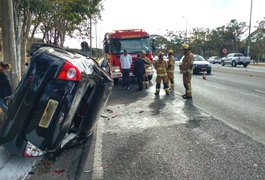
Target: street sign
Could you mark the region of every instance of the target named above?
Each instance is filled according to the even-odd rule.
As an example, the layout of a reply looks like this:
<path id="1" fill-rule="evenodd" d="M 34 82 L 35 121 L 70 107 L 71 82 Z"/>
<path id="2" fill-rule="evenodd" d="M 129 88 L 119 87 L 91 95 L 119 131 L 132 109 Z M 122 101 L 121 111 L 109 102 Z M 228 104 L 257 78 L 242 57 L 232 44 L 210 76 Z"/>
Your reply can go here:
<path id="1" fill-rule="evenodd" d="M 226 54 L 227 54 L 228 50 L 225 48 L 223 48 L 223 53 Z"/>

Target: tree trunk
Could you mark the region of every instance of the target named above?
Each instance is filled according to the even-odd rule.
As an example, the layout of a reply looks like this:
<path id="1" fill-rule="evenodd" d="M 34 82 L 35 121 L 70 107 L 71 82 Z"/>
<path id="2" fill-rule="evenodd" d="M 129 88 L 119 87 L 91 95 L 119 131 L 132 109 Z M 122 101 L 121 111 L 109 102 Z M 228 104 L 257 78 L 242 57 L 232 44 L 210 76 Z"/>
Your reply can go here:
<path id="1" fill-rule="evenodd" d="M 21 70 L 21 71 L 23 75 L 26 69 L 26 65 L 25 67 L 26 61 L 26 50 L 27 46 L 28 38 L 29 33 L 32 20 L 32 13 L 29 12 L 25 14 L 24 17 L 23 27 L 25 27 L 22 30 L 22 35 L 21 52 L 21 65 L 22 63 Z"/>
<path id="2" fill-rule="evenodd" d="M 19 6 L 20 6 L 20 1 L 14 1 L 14 10 L 13 8 L 14 23 L 15 41 L 15 48 L 16 48 L 15 52 L 14 52 L 16 56 L 15 56 L 18 69 L 17 73 L 19 81 L 21 78 L 21 14 Z"/>
<path id="3" fill-rule="evenodd" d="M 0 0 L 1 16 L 6 17 L 2 19 L 2 26 L 3 46 L 3 56 L 4 61 L 11 64 L 10 77 L 11 87 L 13 91 L 17 86 L 20 80 L 19 71 L 18 65 L 16 61 L 16 53 L 15 40 L 14 23 L 13 8 L 13 4 L 12 0 Z"/>

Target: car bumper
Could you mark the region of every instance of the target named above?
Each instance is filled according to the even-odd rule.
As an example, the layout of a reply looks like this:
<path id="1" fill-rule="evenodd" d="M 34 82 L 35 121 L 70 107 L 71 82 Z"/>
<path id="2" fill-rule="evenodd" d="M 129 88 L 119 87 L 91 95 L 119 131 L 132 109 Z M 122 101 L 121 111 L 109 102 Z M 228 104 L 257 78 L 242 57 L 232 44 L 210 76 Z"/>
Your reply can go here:
<path id="1" fill-rule="evenodd" d="M 212 68 L 211 66 L 196 66 L 198 67 L 194 67 L 193 72 L 196 73 L 201 73 L 205 71 L 207 72 L 211 72 Z"/>

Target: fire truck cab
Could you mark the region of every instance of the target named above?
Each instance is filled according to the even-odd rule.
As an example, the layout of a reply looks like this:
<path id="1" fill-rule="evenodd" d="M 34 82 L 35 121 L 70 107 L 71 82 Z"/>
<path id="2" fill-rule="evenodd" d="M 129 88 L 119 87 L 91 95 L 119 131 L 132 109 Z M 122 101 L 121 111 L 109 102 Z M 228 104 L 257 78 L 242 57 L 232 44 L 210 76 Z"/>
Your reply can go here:
<path id="1" fill-rule="evenodd" d="M 137 53 L 142 53 L 140 52 L 145 51 L 148 58 L 153 61 L 153 53 L 155 50 L 155 46 L 148 33 L 142 29 L 130 29 L 128 30 L 114 30 L 113 32 L 107 33 L 105 34 L 103 44 L 104 42 L 104 51 L 106 55 L 106 59 L 107 59 L 109 63 L 111 76 L 113 79 L 115 84 L 117 84 L 119 80 L 122 76 L 121 64 L 120 61 L 120 55 L 123 54 L 123 50 L 126 49 L 131 56 L 133 61 L 130 72 L 130 76 L 135 76 L 133 75 L 134 63 L 137 58 Z M 149 65 L 151 66 L 147 67 L 146 72 L 148 75 L 150 81 L 155 71 L 153 65 Z"/>

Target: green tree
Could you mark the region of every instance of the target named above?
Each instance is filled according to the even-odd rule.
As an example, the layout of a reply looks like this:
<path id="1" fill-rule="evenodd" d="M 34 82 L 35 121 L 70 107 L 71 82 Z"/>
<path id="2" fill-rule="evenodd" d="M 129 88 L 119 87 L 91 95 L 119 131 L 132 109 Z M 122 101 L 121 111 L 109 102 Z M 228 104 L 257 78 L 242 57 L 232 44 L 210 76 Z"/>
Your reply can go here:
<path id="1" fill-rule="evenodd" d="M 240 51 L 239 47 L 240 47 L 241 36 L 247 31 L 247 27 L 245 22 L 238 22 L 237 20 L 233 19 L 227 24 L 225 34 L 225 39 L 232 44 L 231 45 L 231 51 L 238 52 Z"/>
<path id="2" fill-rule="evenodd" d="M 256 30 L 252 33 L 251 32 L 249 39 L 250 37 L 251 42 L 250 47 L 251 47 L 250 52 L 250 57 L 251 55 L 252 59 L 259 60 L 263 58 L 265 59 L 265 17 L 259 22 L 257 22 Z"/>
<path id="3" fill-rule="evenodd" d="M 204 56 L 209 56 L 206 53 L 206 51 L 210 49 L 209 38 L 209 31 L 210 31 L 207 27 L 206 29 L 200 28 L 196 28 L 192 29 L 192 34 L 190 38 L 190 44 L 192 48 L 193 46 L 193 52 L 200 54 Z"/>
<path id="4" fill-rule="evenodd" d="M 5 55 L 9 54 L 13 54 L 15 58 L 6 58 L 10 61 L 15 72 L 14 73 L 18 78 L 13 78 L 17 85 L 21 77 L 21 71 L 24 72 L 24 67 L 26 56 L 26 47 L 29 39 L 30 45 L 33 41 L 33 39 L 36 32 L 43 32 L 43 39 L 47 40 L 51 43 L 63 46 L 65 40 L 65 36 L 73 34 L 76 29 L 80 29 L 83 22 L 87 22 L 88 18 L 100 18 L 100 13 L 103 7 L 101 0 L 15 0 L 4 2 L 7 0 L 1 0 L 1 7 L 4 11 L 1 13 L 2 17 L 6 17 L 2 24 L 3 29 L 9 30 L 6 35 L 4 31 L 4 36 L 10 39 L 4 39 L 4 46 L 9 48 L 10 50 L 4 52 Z M 13 44 L 15 45 L 15 49 L 12 48 Z M 8 21 L 12 19 L 13 22 Z M 12 53 L 8 52 L 11 50 Z M 51 42 L 52 37 L 53 41 Z M 29 37 L 31 33 L 31 37 Z M 14 43 L 12 43 L 14 39 Z"/>

